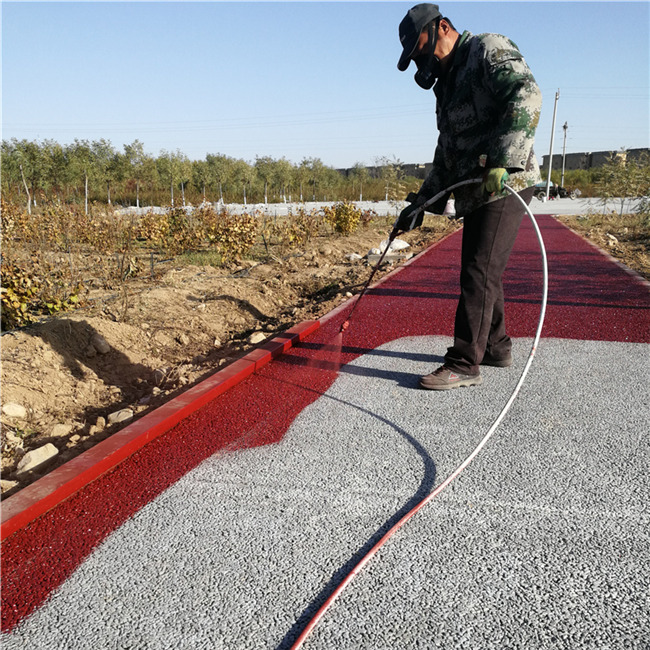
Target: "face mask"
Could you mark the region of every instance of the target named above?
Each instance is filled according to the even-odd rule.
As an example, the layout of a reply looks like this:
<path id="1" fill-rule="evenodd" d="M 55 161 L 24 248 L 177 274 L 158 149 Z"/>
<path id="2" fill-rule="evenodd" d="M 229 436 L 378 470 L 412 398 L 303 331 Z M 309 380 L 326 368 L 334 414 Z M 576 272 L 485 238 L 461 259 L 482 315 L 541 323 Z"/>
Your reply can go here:
<path id="1" fill-rule="evenodd" d="M 437 57 L 433 57 L 432 61 L 428 61 L 424 64 L 422 66 L 418 65 L 418 69 L 414 77 L 417 84 L 422 88 L 429 91 L 433 86 L 440 75 L 441 71 L 439 59 Z"/>
<path id="2" fill-rule="evenodd" d="M 413 59 L 418 69 L 414 77 L 417 84 L 422 88 L 429 91 L 435 83 L 441 72 L 440 62 L 434 53 L 437 42 L 438 27 L 439 21 L 435 21 L 435 24 L 429 25 L 428 37 L 428 41 L 431 45 L 428 54 L 418 56 Z"/>

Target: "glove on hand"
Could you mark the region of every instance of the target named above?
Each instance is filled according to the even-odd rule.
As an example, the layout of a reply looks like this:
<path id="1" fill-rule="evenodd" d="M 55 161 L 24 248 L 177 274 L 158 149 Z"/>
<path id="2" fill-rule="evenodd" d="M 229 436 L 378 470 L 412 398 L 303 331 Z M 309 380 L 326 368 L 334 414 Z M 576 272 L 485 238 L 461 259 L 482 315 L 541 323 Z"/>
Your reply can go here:
<path id="1" fill-rule="evenodd" d="M 427 200 L 411 193 L 407 199 L 415 201 L 410 205 L 406 206 L 401 212 L 394 224 L 393 229 L 395 231 L 399 231 L 406 232 L 421 225 L 423 220 L 424 211 L 421 207 Z"/>
<path id="2" fill-rule="evenodd" d="M 491 168 L 484 173 L 482 187 L 483 192 L 489 195 L 502 192 L 506 183 L 509 178 L 509 175 L 505 168 Z"/>

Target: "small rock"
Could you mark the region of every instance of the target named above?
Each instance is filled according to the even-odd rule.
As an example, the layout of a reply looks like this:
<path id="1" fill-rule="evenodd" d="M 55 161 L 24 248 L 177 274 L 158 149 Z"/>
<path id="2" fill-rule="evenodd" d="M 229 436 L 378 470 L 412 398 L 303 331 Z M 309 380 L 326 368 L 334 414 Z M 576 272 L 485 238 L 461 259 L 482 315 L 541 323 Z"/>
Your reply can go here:
<path id="1" fill-rule="evenodd" d="M 2 408 L 2 412 L 9 417 L 21 419 L 25 419 L 27 416 L 27 411 L 25 407 L 19 404 L 13 402 L 5 403 Z"/>
<path id="2" fill-rule="evenodd" d="M 59 453 L 57 448 L 51 443 L 47 443 L 47 444 L 34 450 L 27 452 L 18 464 L 16 471 L 16 476 L 20 476 L 41 467 L 53 458 Z"/>
<path id="3" fill-rule="evenodd" d="M 98 333 L 95 333 L 91 339 L 91 344 L 96 350 L 100 354 L 104 355 L 110 352 L 111 348 L 105 338 Z"/>
<path id="4" fill-rule="evenodd" d="M 345 297 L 348 298 L 352 297 L 353 295 L 350 291 L 346 292 Z"/>
<path id="5" fill-rule="evenodd" d="M 213 343 L 214 347 L 220 347 L 222 344 L 220 339 L 219 338 L 215 338 Z"/>
<path id="6" fill-rule="evenodd" d="M 73 427 L 71 424 L 60 424 L 55 425 L 52 429 L 50 435 L 54 437 L 60 437 L 68 435 L 72 431 Z"/>
<path id="7" fill-rule="evenodd" d="M 385 251 L 388 246 L 390 252 L 403 250 L 411 246 L 405 241 L 401 239 L 397 238 L 390 243 L 388 239 L 384 240 L 380 243 L 379 250 L 381 252 Z"/>
<path id="8" fill-rule="evenodd" d="M 266 339 L 266 335 L 262 332 L 255 332 L 248 337 L 248 342 L 253 345 L 260 343 Z"/>
<path id="9" fill-rule="evenodd" d="M 133 418 L 134 414 L 131 409 L 122 409 L 108 415 L 108 424 L 113 424 L 127 421 Z"/>
<path id="10" fill-rule="evenodd" d="M 205 311 L 206 307 L 206 305 L 205 303 L 201 303 L 195 308 L 199 311 Z"/>
<path id="11" fill-rule="evenodd" d="M 96 426 L 98 430 L 102 430 L 105 428 L 106 424 L 106 420 L 103 416 L 99 416 L 96 421 L 95 426 Z"/>
<path id="12" fill-rule="evenodd" d="M 150 327 L 148 323 L 144 322 L 141 325 L 141 329 L 145 330 L 149 330 Z"/>
<path id="13" fill-rule="evenodd" d="M 0 479 L 0 488 L 2 493 L 4 493 L 12 489 L 18 485 L 18 482 L 16 481 L 2 479 L 1 481 Z"/>
<path id="14" fill-rule="evenodd" d="M 160 388 L 156 387 L 154 387 L 151 394 L 154 396 L 158 396 L 162 392 Z"/>
<path id="15" fill-rule="evenodd" d="M 90 425 L 88 431 L 88 436 L 91 437 L 95 435 L 98 431 L 98 428 L 95 426 L 97 425 Z"/>
<path id="16" fill-rule="evenodd" d="M 359 261 L 363 259 L 364 258 L 360 255 L 356 253 L 352 253 L 348 255 L 347 254 L 346 258 L 348 261 L 353 262 Z"/>
<path id="17" fill-rule="evenodd" d="M 182 333 L 176 337 L 177 342 L 181 344 L 182 345 L 186 346 L 190 343 L 190 339 L 189 338 L 185 333 Z"/>
<path id="18" fill-rule="evenodd" d="M 8 430 L 5 433 L 6 442 L 14 446 L 20 444 L 22 444 L 22 439 L 18 436 L 15 435 L 12 431 Z"/>
<path id="19" fill-rule="evenodd" d="M 72 436 L 71 436 L 69 440 L 74 443 L 80 440 L 80 435 L 76 434 Z"/>
<path id="20" fill-rule="evenodd" d="M 397 238 L 390 244 L 389 250 L 392 251 L 404 250 L 410 247 L 410 244 L 404 240 Z"/>

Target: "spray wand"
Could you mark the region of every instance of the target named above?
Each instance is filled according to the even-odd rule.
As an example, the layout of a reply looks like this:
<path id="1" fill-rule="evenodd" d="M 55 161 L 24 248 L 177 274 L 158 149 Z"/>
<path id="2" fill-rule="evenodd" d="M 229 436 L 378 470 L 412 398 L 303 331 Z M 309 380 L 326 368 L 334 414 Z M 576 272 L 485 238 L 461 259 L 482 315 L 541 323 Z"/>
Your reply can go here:
<path id="1" fill-rule="evenodd" d="M 380 267 L 386 254 L 389 250 L 393 241 L 402 230 L 397 227 L 398 217 L 388 238 L 387 244 L 378 261 L 372 271 L 367 281 L 353 306 L 347 319 L 341 326 L 340 333 L 345 332 L 348 328 L 353 314 L 370 285 L 377 271 Z M 413 211 L 412 223 L 414 223 L 420 213 L 425 211 L 427 207 L 431 205 L 460 186 L 471 184 L 482 183 L 482 178 L 461 181 L 443 190 L 427 200 L 426 202 Z"/>

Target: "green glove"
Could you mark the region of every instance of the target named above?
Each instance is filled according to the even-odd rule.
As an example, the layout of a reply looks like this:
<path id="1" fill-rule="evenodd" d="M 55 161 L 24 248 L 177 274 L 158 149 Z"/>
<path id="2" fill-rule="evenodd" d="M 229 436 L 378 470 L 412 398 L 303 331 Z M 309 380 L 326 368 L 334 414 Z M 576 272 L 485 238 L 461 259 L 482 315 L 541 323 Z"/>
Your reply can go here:
<path id="1" fill-rule="evenodd" d="M 485 172 L 483 177 L 482 190 L 489 195 L 502 192 L 506 183 L 509 178 L 509 174 L 505 168 L 491 168 Z"/>

